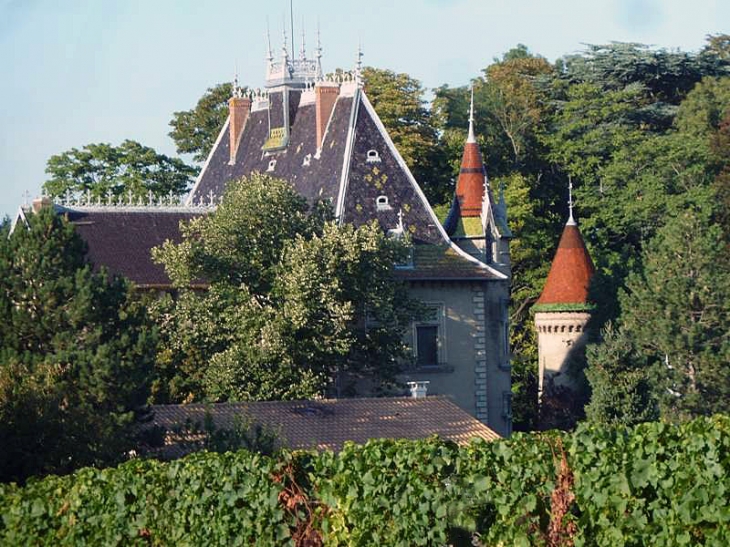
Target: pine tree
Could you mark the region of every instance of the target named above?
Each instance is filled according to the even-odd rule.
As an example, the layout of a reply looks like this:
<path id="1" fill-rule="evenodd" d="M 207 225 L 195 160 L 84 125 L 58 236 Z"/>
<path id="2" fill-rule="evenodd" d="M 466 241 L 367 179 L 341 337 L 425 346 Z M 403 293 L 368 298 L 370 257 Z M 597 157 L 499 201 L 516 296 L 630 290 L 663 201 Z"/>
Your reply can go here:
<path id="1" fill-rule="evenodd" d="M 649 378 L 648 359 L 639 352 L 629 334 L 609 323 L 604 329 L 602 343 L 591 345 L 587 348 L 588 366 L 585 373 L 591 388 L 591 399 L 585 410 L 587 421 L 602 425 L 618 424 L 629 425 L 657 419 L 659 415 L 656 398 Z"/>
<path id="2" fill-rule="evenodd" d="M 131 428 L 137 411 L 146 403 L 156 332 L 147 324 L 145 309 L 133 296 L 126 281 L 95 272 L 84 259 L 84 244 L 69 223 L 49 209 L 28 216 L 29 226 L 19 223 L 12 235 L 0 234 L 0 419 L 0 479 L 5 480 L 23 480 L 30 475 L 68 472 L 82 465 L 111 463 L 119 460 L 133 445 Z"/>
<path id="3" fill-rule="evenodd" d="M 626 293 L 621 298 L 623 328 L 634 338 L 639 349 L 649 360 L 651 377 L 660 406 L 662 417 L 672 420 L 681 420 L 712 413 L 730 411 L 730 264 L 726 242 L 720 226 L 712 222 L 712 206 L 688 205 L 680 215 L 666 224 L 650 243 L 643 257 L 643 272 L 629 276 Z"/>

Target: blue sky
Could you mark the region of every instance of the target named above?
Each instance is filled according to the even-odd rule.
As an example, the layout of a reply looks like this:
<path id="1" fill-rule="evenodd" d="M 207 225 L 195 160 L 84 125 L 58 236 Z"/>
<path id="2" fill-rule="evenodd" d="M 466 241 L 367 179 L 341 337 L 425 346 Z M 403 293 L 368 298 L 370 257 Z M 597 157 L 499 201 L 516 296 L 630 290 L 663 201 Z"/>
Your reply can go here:
<path id="1" fill-rule="evenodd" d="M 248 1 L 243 0 L 0 0 L 0 197 L 0 215 L 12 214 L 24 199 L 24 194 L 37 195 L 45 178 L 45 162 L 50 155 L 93 142 L 119 143 L 128 137 L 170 155 L 175 153 L 168 126 L 172 112 L 191 108 L 208 86 L 230 80 L 237 64 L 241 82 L 256 87 L 263 84 L 266 24 L 268 18 L 274 47 L 281 44 L 282 19 L 288 20 L 289 0 Z M 628 41 L 693 51 L 702 47 L 706 35 L 730 31 L 730 3 L 726 0 L 371 0 L 363 1 L 293 0 L 298 51 L 303 23 L 310 51 L 319 19 L 324 50 L 324 70 L 353 66 L 358 43 L 362 43 L 365 64 L 409 73 L 430 88 L 443 84 L 464 85 L 492 60 L 520 42 L 551 60 L 582 49 L 582 44 Z"/>

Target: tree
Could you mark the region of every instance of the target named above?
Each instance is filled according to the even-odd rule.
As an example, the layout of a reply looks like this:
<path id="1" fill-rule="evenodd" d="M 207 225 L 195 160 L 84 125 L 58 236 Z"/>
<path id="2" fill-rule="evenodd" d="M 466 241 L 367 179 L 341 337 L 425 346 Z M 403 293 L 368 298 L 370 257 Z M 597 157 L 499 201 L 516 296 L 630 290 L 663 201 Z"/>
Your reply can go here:
<path id="1" fill-rule="evenodd" d="M 628 426 L 643 422 L 656 420 L 659 416 L 656 396 L 650 379 L 649 368 L 649 359 L 641 353 L 630 333 L 609 323 L 604 327 L 602 342 L 588 346 L 587 353 L 588 366 L 585 373 L 591 389 L 591 399 L 585 410 L 587 421 L 603 426 L 618 425 Z"/>
<path id="2" fill-rule="evenodd" d="M 393 265 L 407 252 L 400 242 L 387 238 L 377 226 L 336 226 L 321 207 L 310 208 L 287 182 L 257 174 L 230 185 L 221 206 L 212 214 L 183 226 L 183 241 L 177 245 L 168 242 L 154 252 L 155 259 L 164 264 L 179 292 L 177 299 L 160 302 L 157 312 L 165 341 L 158 357 L 158 400 L 253 400 L 309 398 L 322 394 L 344 375 L 367 373 L 385 381 L 393 380 L 399 358 L 405 354 L 401 336 L 419 309 L 408 296 L 405 287 L 393 279 Z M 202 295 L 186 288 L 191 279 L 207 279 L 210 289 Z"/>
<path id="3" fill-rule="evenodd" d="M 621 299 L 623 328 L 635 339 L 638 349 L 650 359 L 652 379 L 663 417 L 673 420 L 682 420 L 697 416 L 730 411 L 730 262 L 727 244 L 720 227 L 712 222 L 712 210 L 707 201 L 697 201 L 688 205 L 672 222 L 667 223 L 650 243 L 643 256 L 643 271 L 629 277 L 626 290 Z"/>
<path id="4" fill-rule="evenodd" d="M 425 92 L 419 81 L 404 73 L 396 73 L 392 71 L 366 67 L 362 72 L 367 95 L 401 155 L 428 197 L 434 203 L 442 203 L 450 199 L 453 187 L 449 186 L 448 167 L 438 144 L 438 136 L 432 123 L 430 113 L 425 104 L 424 96 Z"/>
<path id="5" fill-rule="evenodd" d="M 233 83 L 222 83 L 209 88 L 199 100 L 193 109 L 173 113 L 173 117 L 169 124 L 173 128 L 169 135 L 175 143 L 179 154 L 193 154 L 193 160 L 199 162 L 205 161 L 212 148 L 219 133 L 228 115 L 228 99 L 232 97 L 233 91 Z"/>
<path id="6" fill-rule="evenodd" d="M 132 425 L 137 411 L 146 403 L 156 335 L 147 321 L 144 307 L 133 297 L 129 285 L 121 279 L 110 279 L 104 272 L 94 273 L 91 266 L 84 262 L 84 244 L 68 222 L 46 209 L 28 217 L 29 226 L 18 225 L 10 237 L 5 233 L 0 236 L 0 406 L 0 480 L 22 480 L 34 474 L 65 473 L 84 465 L 101 465 L 118 461 L 134 446 Z"/>
<path id="7" fill-rule="evenodd" d="M 491 65 L 484 70 L 485 78 L 485 91 L 489 99 L 491 110 L 511 144 L 515 162 L 519 162 L 524 154 L 530 138 L 540 130 L 541 123 L 547 114 L 548 107 L 539 86 L 551 80 L 554 69 L 544 58 L 530 54 L 524 46 L 517 48 L 506 54 L 503 61 Z"/>
<path id="8" fill-rule="evenodd" d="M 153 149 L 131 140 L 125 140 L 121 145 L 116 147 L 106 143 L 85 145 L 81 150 L 75 148 L 49 158 L 45 172 L 52 177 L 45 182 L 43 188 L 51 196 L 59 197 L 70 193 L 75 195 L 86 194 L 94 201 L 106 202 L 109 198 L 147 202 L 149 193 L 156 198 L 181 196 L 187 191 L 197 173 L 196 169 L 185 164 L 182 160 L 159 154 Z"/>

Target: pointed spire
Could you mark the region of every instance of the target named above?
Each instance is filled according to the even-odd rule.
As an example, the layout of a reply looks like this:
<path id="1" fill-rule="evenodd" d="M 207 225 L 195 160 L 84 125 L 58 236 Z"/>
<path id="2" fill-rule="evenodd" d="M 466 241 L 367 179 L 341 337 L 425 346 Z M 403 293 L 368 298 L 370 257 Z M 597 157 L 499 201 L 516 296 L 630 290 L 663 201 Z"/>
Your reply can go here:
<path id="1" fill-rule="evenodd" d="M 464 147 L 460 171 L 456 186 L 456 196 L 459 205 L 460 217 L 481 217 L 484 199 L 488 194 L 488 185 L 481 153 L 475 137 L 473 125 L 474 114 L 473 99 L 473 86 L 471 92 L 469 118 L 469 132 Z"/>
<path id="2" fill-rule="evenodd" d="M 271 45 L 271 41 L 269 25 L 268 18 L 267 19 L 267 29 L 266 33 L 267 45 L 267 55 L 266 59 L 270 64 L 273 60 L 273 54 Z"/>
<path id="3" fill-rule="evenodd" d="M 572 179 L 569 174 L 569 186 L 568 184 L 569 192 L 568 206 L 569 208 L 569 217 L 566 225 L 573 226 L 577 225 L 573 215 L 573 209 L 574 203 L 572 197 L 572 188 L 573 190 Z"/>
<path id="4" fill-rule="evenodd" d="M 474 118 L 474 88 L 472 84 L 471 89 L 470 109 L 469 114 L 469 129 L 468 134 L 467 143 L 476 143 L 476 140 L 473 126 Z"/>
<path id="5" fill-rule="evenodd" d="M 569 177 L 569 218 L 565 226 L 543 290 L 537 304 L 583 304 L 588 303 L 588 291 L 591 279 L 595 273 L 595 268 L 584 242 L 583 238 L 572 214 L 572 181 Z"/>

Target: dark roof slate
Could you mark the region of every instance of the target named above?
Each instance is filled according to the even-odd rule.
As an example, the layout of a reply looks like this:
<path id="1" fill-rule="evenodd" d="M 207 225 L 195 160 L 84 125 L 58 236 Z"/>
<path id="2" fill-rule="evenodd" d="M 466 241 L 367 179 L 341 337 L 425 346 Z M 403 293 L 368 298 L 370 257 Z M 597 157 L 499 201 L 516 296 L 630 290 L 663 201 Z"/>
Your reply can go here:
<path id="1" fill-rule="evenodd" d="M 398 212 L 402 211 L 404 228 L 413 236 L 414 241 L 438 244 L 446 242 L 439 229 L 438 221 L 432 213 L 428 204 L 417 190 L 381 133 L 369 111 L 363 104 L 359 107 L 355 131 L 355 136 L 350 163 L 349 178 L 344 205 L 343 218 L 345 222 L 361 225 L 376 219 L 385 231 L 396 228 L 398 224 Z M 379 196 L 384 196 L 388 201 L 388 208 L 379 209 L 376 203 Z M 370 150 L 377 154 L 378 161 L 367 158 Z"/>
<path id="2" fill-rule="evenodd" d="M 280 444 L 292 449 L 340 450 L 347 441 L 363 444 L 371 439 L 422 439 L 435 434 L 465 446 L 473 437 L 489 441 L 499 439 L 499 435 L 464 411 L 446 397 L 430 396 L 423 398 L 370 398 L 304 401 L 284 401 L 152 406 L 153 415 L 151 424 L 172 431 L 186 423 L 203 425 L 206 413 L 210 414 L 217 428 L 232 428 L 237 417 L 268 427 L 277 434 Z M 167 457 L 180 457 L 186 450 L 178 444 L 181 439 L 173 434 L 168 436 L 163 455 Z"/>
<path id="3" fill-rule="evenodd" d="M 288 146 L 284 150 L 267 154 L 261 150 L 268 137 L 269 127 L 268 110 L 252 111 L 243 131 L 237 152 L 235 164 L 230 166 L 230 143 L 227 124 L 201 175 L 191 195 L 189 203 L 208 202 L 210 192 L 217 197 L 222 195 L 229 181 L 247 176 L 256 171 L 266 173 L 271 159 L 277 162 L 269 174 L 289 181 L 307 200 L 328 199 L 335 200 L 338 194 L 353 98 L 339 96 L 335 105 L 319 158 L 317 158 L 315 112 L 314 104 L 301 105 L 290 119 L 292 123 Z M 310 155 L 309 165 L 305 167 L 304 162 L 306 155 Z M 290 102 L 290 109 L 299 104 L 298 100 Z"/>
<path id="4" fill-rule="evenodd" d="M 104 265 L 111 274 L 126 277 L 142 287 L 170 286 L 170 281 L 162 266 L 153 262 L 151 258 L 151 249 L 169 240 L 179 242 L 181 238 L 179 228 L 180 222 L 190 220 L 201 213 L 195 213 L 161 209 L 145 211 L 109 208 L 109 210 L 89 210 L 58 208 L 59 214 L 63 214 L 74 225 L 77 232 L 88 245 L 87 257 L 96 269 Z"/>

